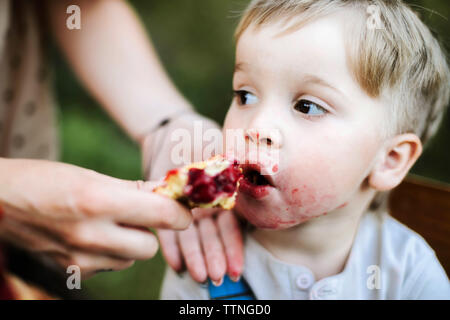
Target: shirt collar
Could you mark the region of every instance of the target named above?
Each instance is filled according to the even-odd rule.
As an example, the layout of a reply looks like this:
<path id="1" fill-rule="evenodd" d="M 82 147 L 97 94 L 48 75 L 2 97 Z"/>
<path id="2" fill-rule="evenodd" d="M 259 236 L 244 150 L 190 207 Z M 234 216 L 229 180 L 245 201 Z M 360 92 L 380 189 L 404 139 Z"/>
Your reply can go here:
<path id="1" fill-rule="evenodd" d="M 337 299 L 342 292 L 342 288 L 345 278 L 350 277 L 357 271 L 356 261 L 363 247 L 364 235 L 364 230 L 370 221 L 369 212 L 363 215 L 358 227 L 350 253 L 344 268 L 341 273 L 328 277 L 316 281 L 314 274 L 310 269 L 304 266 L 286 263 L 276 258 L 253 238 L 250 234 L 246 234 L 245 245 L 245 264 L 244 277 L 252 289 L 257 299 Z"/>

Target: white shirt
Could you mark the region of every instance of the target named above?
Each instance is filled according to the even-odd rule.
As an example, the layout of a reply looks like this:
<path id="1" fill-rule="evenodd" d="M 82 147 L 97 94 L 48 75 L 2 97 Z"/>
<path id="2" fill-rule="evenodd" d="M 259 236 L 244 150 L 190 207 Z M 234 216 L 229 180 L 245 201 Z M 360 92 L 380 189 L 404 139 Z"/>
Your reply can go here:
<path id="1" fill-rule="evenodd" d="M 273 256 L 252 237 L 247 235 L 245 241 L 245 266 L 243 276 L 248 283 L 257 299 L 365 299 L 450 299 L 450 282 L 444 270 L 437 259 L 435 253 L 422 237 L 385 213 L 367 212 L 362 218 L 348 259 L 344 269 L 341 273 L 315 281 L 313 272 L 304 266 L 288 264 L 279 260 Z M 199 284 L 192 280 L 186 272 L 180 275 L 168 268 L 163 283 L 161 299 L 210 299 L 206 285 Z"/>

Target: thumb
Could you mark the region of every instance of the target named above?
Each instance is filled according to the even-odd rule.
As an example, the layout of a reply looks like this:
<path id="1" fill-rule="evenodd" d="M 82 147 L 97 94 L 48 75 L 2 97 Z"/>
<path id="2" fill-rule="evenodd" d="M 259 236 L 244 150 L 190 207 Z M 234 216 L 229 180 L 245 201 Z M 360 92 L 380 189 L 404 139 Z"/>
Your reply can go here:
<path id="1" fill-rule="evenodd" d="M 140 190 L 148 192 L 153 192 L 153 191 L 155 188 L 164 184 L 164 180 L 145 181 L 139 180 L 138 181 L 134 181 L 135 185 L 138 190 Z"/>
<path id="2" fill-rule="evenodd" d="M 156 187 L 161 186 L 164 182 L 164 180 L 142 181 L 144 180 L 129 180 L 115 179 L 117 183 L 118 184 L 125 188 L 135 190 L 147 192 L 153 192 L 153 191 Z"/>

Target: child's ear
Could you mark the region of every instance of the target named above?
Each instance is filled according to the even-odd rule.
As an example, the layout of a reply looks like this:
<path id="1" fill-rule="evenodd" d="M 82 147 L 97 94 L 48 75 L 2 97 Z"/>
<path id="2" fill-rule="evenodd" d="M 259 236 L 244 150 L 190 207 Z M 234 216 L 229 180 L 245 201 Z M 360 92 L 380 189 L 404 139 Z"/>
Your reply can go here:
<path id="1" fill-rule="evenodd" d="M 368 182 L 371 187 L 379 191 L 386 191 L 395 188 L 403 179 L 421 154 L 422 152 L 422 145 L 420 139 L 414 134 L 408 133 L 395 136 L 388 141 L 385 146 L 380 152 L 379 156 L 369 176 Z"/>

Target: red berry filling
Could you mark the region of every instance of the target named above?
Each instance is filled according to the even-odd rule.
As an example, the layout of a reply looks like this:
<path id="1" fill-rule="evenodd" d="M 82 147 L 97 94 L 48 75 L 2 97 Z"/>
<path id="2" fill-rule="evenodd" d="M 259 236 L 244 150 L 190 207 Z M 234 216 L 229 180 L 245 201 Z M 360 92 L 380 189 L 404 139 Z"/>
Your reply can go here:
<path id="1" fill-rule="evenodd" d="M 212 202 L 220 195 L 224 193 L 230 196 L 236 191 L 238 180 L 243 176 L 236 161 L 232 165 L 214 176 L 211 176 L 205 173 L 204 169 L 190 168 L 188 174 L 188 182 L 184 189 L 185 195 L 192 201 L 198 203 L 208 203 Z"/>
<path id="2" fill-rule="evenodd" d="M 178 173 L 178 169 L 171 169 L 173 170 L 169 170 L 166 175 L 165 180 L 167 181 L 170 177 L 170 176 L 174 175 Z"/>

